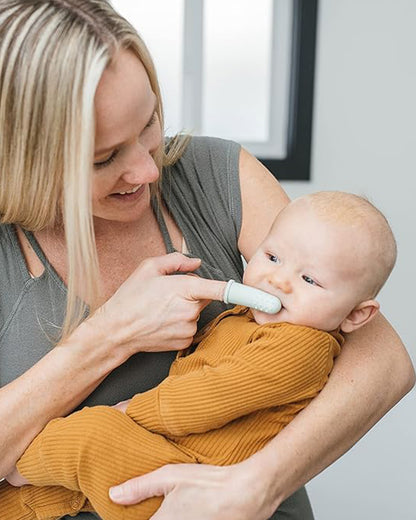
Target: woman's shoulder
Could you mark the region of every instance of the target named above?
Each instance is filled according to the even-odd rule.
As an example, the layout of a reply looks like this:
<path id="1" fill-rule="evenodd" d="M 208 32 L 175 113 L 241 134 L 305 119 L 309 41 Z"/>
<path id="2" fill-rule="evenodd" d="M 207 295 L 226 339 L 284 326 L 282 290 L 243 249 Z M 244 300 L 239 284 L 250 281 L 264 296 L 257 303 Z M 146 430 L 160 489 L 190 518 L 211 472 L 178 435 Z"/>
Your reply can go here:
<path id="1" fill-rule="evenodd" d="M 236 142 L 215 137 L 197 136 L 191 136 L 179 160 L 171 166 L 167 177 L 173 174 L 174 182 L 177 186 L 186 191 L 197 192 L 202 189 L 207 196 L 224 196 L 227 200 L 232 191 L 239 197 L 239 161 L 241 146 Z"/>
<path id="2" fill-rule="evenodd" d="M 199 135 L 195 136 L 192 135 L 190 138 L 189 143 L 195 150 L 208 150 L 206 149 L 226 150 L 232 148 L 236 148 L 240 149 L 241 145 L 235 141 L 232 140 L 214 136 L 203 136 Z"/>
<path id="3" fill-rule="evenodd" d="M 186 145 L 178 162 L 183 164 L 209 167 L 221 165 L 231 165 L 233 161 L 238 163 L 238 160 L 241 148 L 240 144 L 234 141 L 217 137 L 205 136 L 189 136 Z M 168 147 L 170 141 L 168 140 Z"/>

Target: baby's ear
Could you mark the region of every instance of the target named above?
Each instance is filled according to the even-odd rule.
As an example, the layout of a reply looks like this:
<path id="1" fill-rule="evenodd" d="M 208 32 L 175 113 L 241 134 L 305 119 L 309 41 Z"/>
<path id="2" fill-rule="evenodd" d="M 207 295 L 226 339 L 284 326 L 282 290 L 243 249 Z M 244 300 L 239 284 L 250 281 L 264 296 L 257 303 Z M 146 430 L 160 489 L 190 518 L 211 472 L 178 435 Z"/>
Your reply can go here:
<path id="1" fill-rule="evenodd" d="M 345 318 L 341 324 L 340 328 L 343 332 L 348 333 L 353 331 L 357 329 L 370 321 L 375 315 L 378 311 L 380 306 L 378 302 L 374 300 L 368 300 L 361 303 L 354 308 L 349 315 Z"/>

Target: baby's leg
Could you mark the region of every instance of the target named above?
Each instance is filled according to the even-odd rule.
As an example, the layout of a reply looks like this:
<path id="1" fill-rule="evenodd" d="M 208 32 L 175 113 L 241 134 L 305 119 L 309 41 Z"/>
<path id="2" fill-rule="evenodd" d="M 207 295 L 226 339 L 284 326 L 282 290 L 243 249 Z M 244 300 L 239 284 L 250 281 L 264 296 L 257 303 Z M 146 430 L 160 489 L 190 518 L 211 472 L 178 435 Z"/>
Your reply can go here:
<path id="1" fill-rule="evenodd" d="M 37 520 L 40 518 L 57 519 L 67 514 L 73 514 L 80 511 L 93 511 L 85 496 L 81 492 L 69 490 L 59 487 L 45 487 L 25 486 L 21 488 L 14 487 L 4 481 L 0 483 L 0 520 Z"/>
<path id="2" fill-rule="evenodd" d="M 160 505 L 162 500 L 159 496 L 133 506 L 122 506 L 114 504 L 109 498 L 108 493 L 109 488 L 131 478 L 151 471 L 168 463 L 191 463 L 196 461 L 162 436 L 147 431 L 120 411 L 107 407 L 98 406 L 84 409 L 65 418 L 51 421 L 26 450 L 17 465 L 19 472 L 33 484 L 39 486 L 63 486 L 69 489 L 80 491 L 86 495 L 97 512 L 104 520 L 148 520 Z"/>

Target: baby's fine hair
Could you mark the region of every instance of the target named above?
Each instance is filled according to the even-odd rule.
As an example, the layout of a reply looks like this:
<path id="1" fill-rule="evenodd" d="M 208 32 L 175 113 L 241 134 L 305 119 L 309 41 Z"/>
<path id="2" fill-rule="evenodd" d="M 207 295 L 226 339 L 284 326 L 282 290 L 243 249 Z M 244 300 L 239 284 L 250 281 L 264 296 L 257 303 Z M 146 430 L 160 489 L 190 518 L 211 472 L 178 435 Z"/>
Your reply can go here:
<path id="1" fill-rule="evenodd" d="M 391 228 L 386 218 L 380 210 L 365 197 L 351 193 L 339 191 L 320 191 L 301 197 L 308 202 L 319 217 L 338 223 L 365 230 L 371 245 L 372 265 L 369 272 L 370 279 L 370 297 L 375 297 L 383 286 L 394 268 L 397 256 L 397 244 Z"/>

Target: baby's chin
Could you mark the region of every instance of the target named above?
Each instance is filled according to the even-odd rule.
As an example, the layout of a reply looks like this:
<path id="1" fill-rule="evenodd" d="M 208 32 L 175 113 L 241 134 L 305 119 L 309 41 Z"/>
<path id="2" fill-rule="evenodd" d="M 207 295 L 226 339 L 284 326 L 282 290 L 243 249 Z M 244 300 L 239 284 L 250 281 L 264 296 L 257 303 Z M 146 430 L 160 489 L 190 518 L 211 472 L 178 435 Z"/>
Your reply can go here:
<path id="1" fill-rule="evenodd" d="M 282 315 L 282 311 L 279 312 L 275 314 L 271 314 L 263 312 L 260 311 L 255 309 L 251 309 L 253 316 L 254 319 L 258 325 L 263 325 L 269 323 L 279 323 L 285 321 Z"/>

